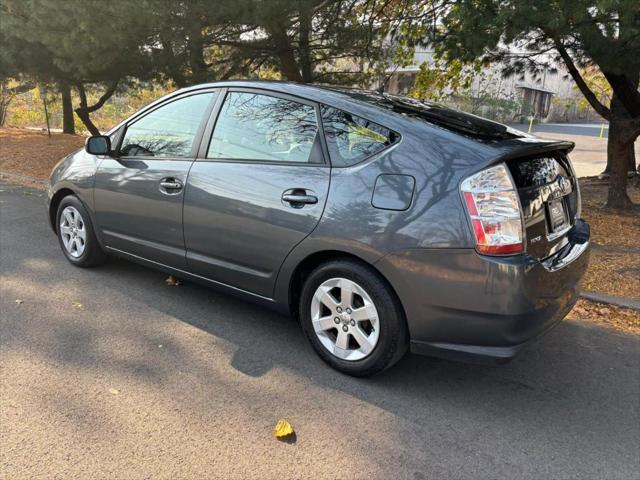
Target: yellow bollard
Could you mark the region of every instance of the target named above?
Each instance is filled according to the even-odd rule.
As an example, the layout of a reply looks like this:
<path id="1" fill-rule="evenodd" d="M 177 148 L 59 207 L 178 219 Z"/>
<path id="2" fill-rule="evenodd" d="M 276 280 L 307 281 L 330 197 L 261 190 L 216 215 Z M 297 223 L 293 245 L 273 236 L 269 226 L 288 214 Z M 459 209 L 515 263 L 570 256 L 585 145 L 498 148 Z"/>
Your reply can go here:
<path id="1" fill-rule="evenodd" d="M 533 122 L 534 118 L 532 117 L 530 117 L 528 132 L 526 133 L 531 133 L 532 129 Z"/>
<path id="2" fill-rule="evenodd" d="M 605 125 L 606 124 L 602 123 L 599 137 L 601 140 L 604 137 L 604 133 Z"/>

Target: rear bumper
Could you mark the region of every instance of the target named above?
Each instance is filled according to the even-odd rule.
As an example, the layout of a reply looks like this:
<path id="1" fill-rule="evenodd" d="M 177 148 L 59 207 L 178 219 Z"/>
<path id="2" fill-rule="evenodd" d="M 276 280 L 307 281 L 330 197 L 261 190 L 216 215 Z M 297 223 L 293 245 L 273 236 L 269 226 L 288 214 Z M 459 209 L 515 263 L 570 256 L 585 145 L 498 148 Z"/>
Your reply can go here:
<path id="1" fill-rule="evenodd" d="M 405 309 L 411 338 L 411 352 L 473 362 L 504 362 L 516 355 L 524 346 L 549 330 L 566 316 L 578 299 L 580 281 L 586 270 L 590 251 L 588 225 L 580 220 L 573 229 L 568 244 L 550 258 L 540 261 L 525 254 L 503 258 L 483 256 L 470 249 L 414 249 L 385 257 L 377 265 L 395 288 Z"/>

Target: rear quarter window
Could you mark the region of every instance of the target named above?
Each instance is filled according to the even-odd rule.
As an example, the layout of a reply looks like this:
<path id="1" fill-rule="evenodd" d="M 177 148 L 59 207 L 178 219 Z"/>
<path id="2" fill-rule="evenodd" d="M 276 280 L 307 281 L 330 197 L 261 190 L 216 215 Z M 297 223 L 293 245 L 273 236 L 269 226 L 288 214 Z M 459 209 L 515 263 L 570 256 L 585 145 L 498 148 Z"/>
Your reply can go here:
<path id="1" fill-rule="evenodd" d="M 379 152 L 398 141 L 400 135 L 387 128 L 363 118 L 335 108 L 322 105 L 321 109 L 323 126 L 332 166 L 342 167 L 354 165 Z"/>

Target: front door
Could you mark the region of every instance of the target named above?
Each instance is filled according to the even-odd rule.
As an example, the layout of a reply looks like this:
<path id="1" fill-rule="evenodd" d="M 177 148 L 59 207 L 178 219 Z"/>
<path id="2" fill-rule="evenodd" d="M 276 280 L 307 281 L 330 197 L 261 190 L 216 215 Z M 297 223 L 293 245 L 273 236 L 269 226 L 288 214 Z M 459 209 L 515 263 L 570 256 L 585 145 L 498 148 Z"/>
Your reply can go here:
<path id="1" fill-rule="evenodd" d="M 297 99 L 240 89 L 228 92 L 220 109 L 214 129 L 206 150 L 206 158 L 195 161 L 188 178 L 184 209 L 184 228 L 188 263 L 191 271 L 201 276 L 266 297 L 272 297 L 275 280 L 279 269 L 288 253 L 314 229 L 321 217 L 329 188 L 330 168 L 325 162 L 321 141 L 317 106 Z"/>
<path id="2" fill-rule="evenodd" d="M 107 248 L 131 254 L 172 267 L 186 269 L 185 249 L 182 225 L 182 211 L 185 187 L 189 170 L 194 160 L 205 118 L 211 107 L 216 93 L 206 92 L 172 99 L 129 123 L 126 127 L 116 156 L 104 158 L 97 168 L 94 197 L 97 222 Z"/>

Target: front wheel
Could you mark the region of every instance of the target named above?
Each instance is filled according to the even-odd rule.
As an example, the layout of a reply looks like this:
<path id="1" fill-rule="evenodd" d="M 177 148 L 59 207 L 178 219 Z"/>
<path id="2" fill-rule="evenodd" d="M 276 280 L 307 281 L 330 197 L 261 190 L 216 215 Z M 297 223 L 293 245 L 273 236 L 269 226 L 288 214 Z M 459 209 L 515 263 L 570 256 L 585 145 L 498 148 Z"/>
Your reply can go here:
<path id="1" fill-rule="evenodd" d="M 73 264 L 80 267 L 91 267 L 104 263 L 106 256 L 98 243 L 92 223 L 88 213 L 81 201 L 75 195 L 70 195 L 63 198 L 58 207 L 57 216 L 57 234 L 61 248 L 67 259 Z"/>
<path id="2" fill-rule="evenodd" d="M 376 271 L 365 265 L 349 260 L 337 260 L 320 265 L 309 275 L 302 289 L 299 309 L 303 330 L 319 356 L 332 367 L 344 373 L 355 376 L 368 376 L 381 372 L 399 360 L 406 351 L 408 344 L 408 333 L 402 308 L 392 289 Z"/>

